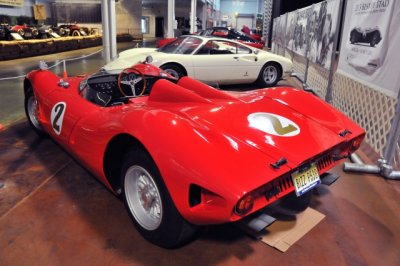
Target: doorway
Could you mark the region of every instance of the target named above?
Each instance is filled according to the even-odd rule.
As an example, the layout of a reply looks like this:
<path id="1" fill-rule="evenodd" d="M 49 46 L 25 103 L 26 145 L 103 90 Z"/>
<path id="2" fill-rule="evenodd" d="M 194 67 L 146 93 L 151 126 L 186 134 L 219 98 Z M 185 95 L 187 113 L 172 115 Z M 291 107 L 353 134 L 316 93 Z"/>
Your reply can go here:
<path id="1" fill-rule="evenodd" d="M 155 37 L 164 37 L 164 17 L 156 17 L 155 30 Z"/>

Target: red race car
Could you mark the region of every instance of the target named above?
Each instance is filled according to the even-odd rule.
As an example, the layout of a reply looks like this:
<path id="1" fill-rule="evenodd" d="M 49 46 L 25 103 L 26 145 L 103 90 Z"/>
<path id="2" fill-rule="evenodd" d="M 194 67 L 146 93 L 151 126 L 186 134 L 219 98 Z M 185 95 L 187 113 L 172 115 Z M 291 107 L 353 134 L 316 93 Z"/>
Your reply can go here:
<path id="1" fill-rule="evenodd" d="M 45 69 L 30 72 L 24 81 L 25 107 L 27 118 L 34 130 L 40 134 L 50 136 L 78 160 L 116 194 L 122 197 L 134 224 L 143 237 L 157 245 L 168 248 L 179 246 L 190 240 L 199 226 L 235 222 L 254 217 L 262 210 L 273 203 L 278 204 L 289 211 L 301 211 L 308 206 L 313 188 L 323 181 L 327 171 L 345 159 L 360 146 L 366 132 L 344 115 L 312 94 L 293 88 L 270 88 L 247 92 L 228 92 L 218 90 L 188 77 L 183 77 L 178 81 L 165 72 L 144 61 L 125 70 L 112 73 L 103 71 L 92 75 L 62 78 Z"/>
<path id="2" fill-rule="evenodd" d="M 11 27 L 11 31 L 16 32 L 20 35 L 25 39 L 31 39 L 36 38 L 39 36 L 39 32 L 37 28 L 32 26 L 28 26 L 24 24 L 25 25 L 16 25 Z"/>

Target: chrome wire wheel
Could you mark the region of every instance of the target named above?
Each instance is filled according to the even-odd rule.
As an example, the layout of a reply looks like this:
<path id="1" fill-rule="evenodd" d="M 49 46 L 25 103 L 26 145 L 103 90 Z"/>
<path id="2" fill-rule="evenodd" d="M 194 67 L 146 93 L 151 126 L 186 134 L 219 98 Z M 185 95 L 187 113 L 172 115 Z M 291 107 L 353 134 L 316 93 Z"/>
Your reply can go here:
<path id="1" fill-rule="evenodd" d="M 276 82 L 278 75 L 278 71 L 276 67 L 277 66 L 271 65 L 267 65 L 269 66 L 266 66 L 263 72 L 263 80 L 264 80 L 266 84 L 272 84 Z"/>
<path id="2" fill-rule="evenodd" d="M 145 229 L 151 231 L 156 230 L 161 224 L 163 212 L 162 207 L 162 203 L 160 193 L 154 179 L 148 171 L 142 167 L 134 164 L 133 166 L 129 167 L 125 175 L 124 184 L 126 201 L 131 212 L 137 222 Z"/>
<path id="3" fill-rule="evenodd" d="M 180 78 L 180 74 L 174 69 L 168 69 L 170 68 L 163 70 L 172 76 L 178 79 Z"/>
<path id="4" fill-rule="evenodd" d="M 27 106 L 27 108 L 29 119 L 34 127 L 39 130 L 41 130 L 42 129 L 38 119 L 38 103 L 36 98 L 33 93 L 28 99 Z"/>

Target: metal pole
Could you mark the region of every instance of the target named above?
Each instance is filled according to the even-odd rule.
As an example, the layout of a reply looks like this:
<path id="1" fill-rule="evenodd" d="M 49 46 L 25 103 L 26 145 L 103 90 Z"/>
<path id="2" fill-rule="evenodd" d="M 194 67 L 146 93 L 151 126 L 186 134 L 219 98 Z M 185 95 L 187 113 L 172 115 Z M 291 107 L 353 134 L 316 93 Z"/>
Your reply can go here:
<path id="1" fill-rule="evenodd" d="M 196 12 L 197 4 L 197 0 L 191 0 L 191 5 L 190 22 L 190 33 L 193 33 L 197 31 L 196 26 Z"/>
<path id="2" fill-rule="evenodd" d="M 102 27 L 103 33 L 102 31 L 103 51 L 103 55 L 106 62 L 107 63 L 111 62 L 110 53 L 110 40 L 108 22 L 108 1 L 106 0 L 102 0 L 101 4 L 102 22 Z"/>
<path id="3" fill-rule="evenodd" d="M 167 36 L 168 38 L 172 38 L 174 37 L 174 33 L 175 15 L 175 0 L 168 0 L 168 15 Z"/>
<path id="4" fill-rule="evenodd" d="M 337 22 L 335 35 L 332 48 L 331 60 L 330 65 L 328 81 L 327 89 L 327 93 L 325 98 L 325 102 L 332 103 L 333 97 L 333 80 L 334 68 L 334 64 L 336 53 L 336 49 L 339 36 L 340 32 L 340 17 L 342 13 L 343 9 L 343 0 L 340 0 L 339 7 L 338 17 Z"/>
<path id="5" fill-rule="evenodd" d="M 115 0 L 110 0 L 109 7 L 109 12 L 108 17 L 109 21 L 110 43 L 110 56 L 111 60 L 112 60 L 116 59 L 117 55 L 117 51 L 116 32 L 116 19 L 115 4 Z"/>
<path id="6" fill-rule="evenodd" d="M 383 156 L 386 161 L 387 161 L 390 165 L 395 155 L 397 143 L 400 137 L 400 90 L 398 93 L 395 115 L 392 121 L 391 127 L 388 135 L 386 144 Z"/>

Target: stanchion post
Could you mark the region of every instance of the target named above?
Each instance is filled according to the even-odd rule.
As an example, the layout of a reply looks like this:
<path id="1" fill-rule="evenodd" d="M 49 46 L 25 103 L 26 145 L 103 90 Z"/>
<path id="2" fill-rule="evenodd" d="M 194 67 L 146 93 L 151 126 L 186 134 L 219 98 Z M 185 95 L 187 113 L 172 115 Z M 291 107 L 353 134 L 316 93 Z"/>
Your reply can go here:
<path id="1" fill-rule="evenodd" d="M 387 137 L 386 145 L 385 147 L 383 156 L 386 161 L 391 166 L 395 155 L 397 144 L 398 141 L 400 137 L 400 91 L 399 89 L 397 100 L 395 112 L 395 114 L 392 120 L 391 127 L 389 133 Z"/>

